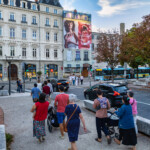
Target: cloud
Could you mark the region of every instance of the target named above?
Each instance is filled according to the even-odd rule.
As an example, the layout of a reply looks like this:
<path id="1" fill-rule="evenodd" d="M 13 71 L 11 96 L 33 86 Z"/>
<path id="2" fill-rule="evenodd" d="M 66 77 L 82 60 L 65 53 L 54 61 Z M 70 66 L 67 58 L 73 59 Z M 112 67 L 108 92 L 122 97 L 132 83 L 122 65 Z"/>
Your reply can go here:
<path id="1" fill-rule="evenodd" d="M 73 5 L 75 1 L 76 0 L 61 0 L 61 3 L 65 11 L 66 10 L 74 10 L 75 9 Z"/>
<path id="2" fill-rule="evenodd" d="M 119 0 L 98 0 L 98 4 L 101 8 L 101 10 L 96 13 L 100 14 L 98 15 L 103 17 L 107 16 L 111 16 L 117 14 L 119 14 L 126 10 L 140 7 L 147 5 L 150 5 L 150 2 L 146 2 L 146 1 L 141 2 L 141 0 L 122 0 L 124 1 Z M 123 2 L 121 3 L 119 3 L 119 1 Z M 116 2 L 118 3 L 120 4 L 116 4 Z"/>

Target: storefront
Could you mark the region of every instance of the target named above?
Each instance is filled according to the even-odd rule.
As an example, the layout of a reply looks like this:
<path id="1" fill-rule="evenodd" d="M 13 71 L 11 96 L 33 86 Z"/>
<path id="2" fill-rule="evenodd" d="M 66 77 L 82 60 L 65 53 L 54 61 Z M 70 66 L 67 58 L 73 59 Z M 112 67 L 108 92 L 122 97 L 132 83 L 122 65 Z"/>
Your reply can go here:
<path id="1" fill-rule="evenodd" d="M 32 64 L 27 64 L 25 70 L 25 78 L 28 79 L 29 78 L 36 79 L 36 65 Z"/>
<path id="2" fill-rule="evenodd" d="M 49 78 L 58 78 L 58 65 L 52 64 L 47 64 L 49 65 L 45 65 L 45 72 L 47 80 Z"/>
<path id="3" fill-rule="evenodd" d="M 0 80 L 2 80 L 3 73 L 2 72 L 2 65 L 0 63 Z"/>

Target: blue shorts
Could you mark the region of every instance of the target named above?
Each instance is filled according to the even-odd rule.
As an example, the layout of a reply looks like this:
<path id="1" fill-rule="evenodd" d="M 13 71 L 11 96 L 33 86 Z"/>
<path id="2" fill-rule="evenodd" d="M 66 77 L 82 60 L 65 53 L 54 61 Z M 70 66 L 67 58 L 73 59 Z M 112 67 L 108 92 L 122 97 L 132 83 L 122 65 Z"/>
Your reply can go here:
<path id="1" fill-rule="evenodd" d="M 63 113 L 57 112 L 57 117 L 59 125 L 60 124 L 62 124 L 65 118 L 65 114 Z"/>

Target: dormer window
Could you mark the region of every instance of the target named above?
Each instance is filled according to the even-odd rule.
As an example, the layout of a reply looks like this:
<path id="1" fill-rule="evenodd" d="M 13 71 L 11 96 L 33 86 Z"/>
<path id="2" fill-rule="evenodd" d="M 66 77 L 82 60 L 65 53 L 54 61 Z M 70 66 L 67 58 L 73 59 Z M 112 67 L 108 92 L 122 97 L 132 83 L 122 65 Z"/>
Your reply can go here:
<path id="1" fill-rule="evenodd" d="M 36 5 L 34 3 L 32 6 L 32 10 L 36 10 Z"/>
<path id="2" fill-rule="evenodd" d="M 10 0 L 10 6 L 14 6 L 14 0 Z"/>
<path id="3" fill-rule="evenodd" d="M 24 2 L 22 2 L 22 8 L 26 8 L 26 3 Z"/>

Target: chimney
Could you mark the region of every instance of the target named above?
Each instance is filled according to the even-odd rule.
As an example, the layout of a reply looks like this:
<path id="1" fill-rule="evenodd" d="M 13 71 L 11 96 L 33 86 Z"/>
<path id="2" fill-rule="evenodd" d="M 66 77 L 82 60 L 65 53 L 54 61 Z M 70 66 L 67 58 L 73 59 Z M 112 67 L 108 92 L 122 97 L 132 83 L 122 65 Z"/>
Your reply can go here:
<path id="1" fill-rule="evenodd" d="M 120 23 L 120 33 L 121 35 L 125 33 L 125 23 Z"/>

